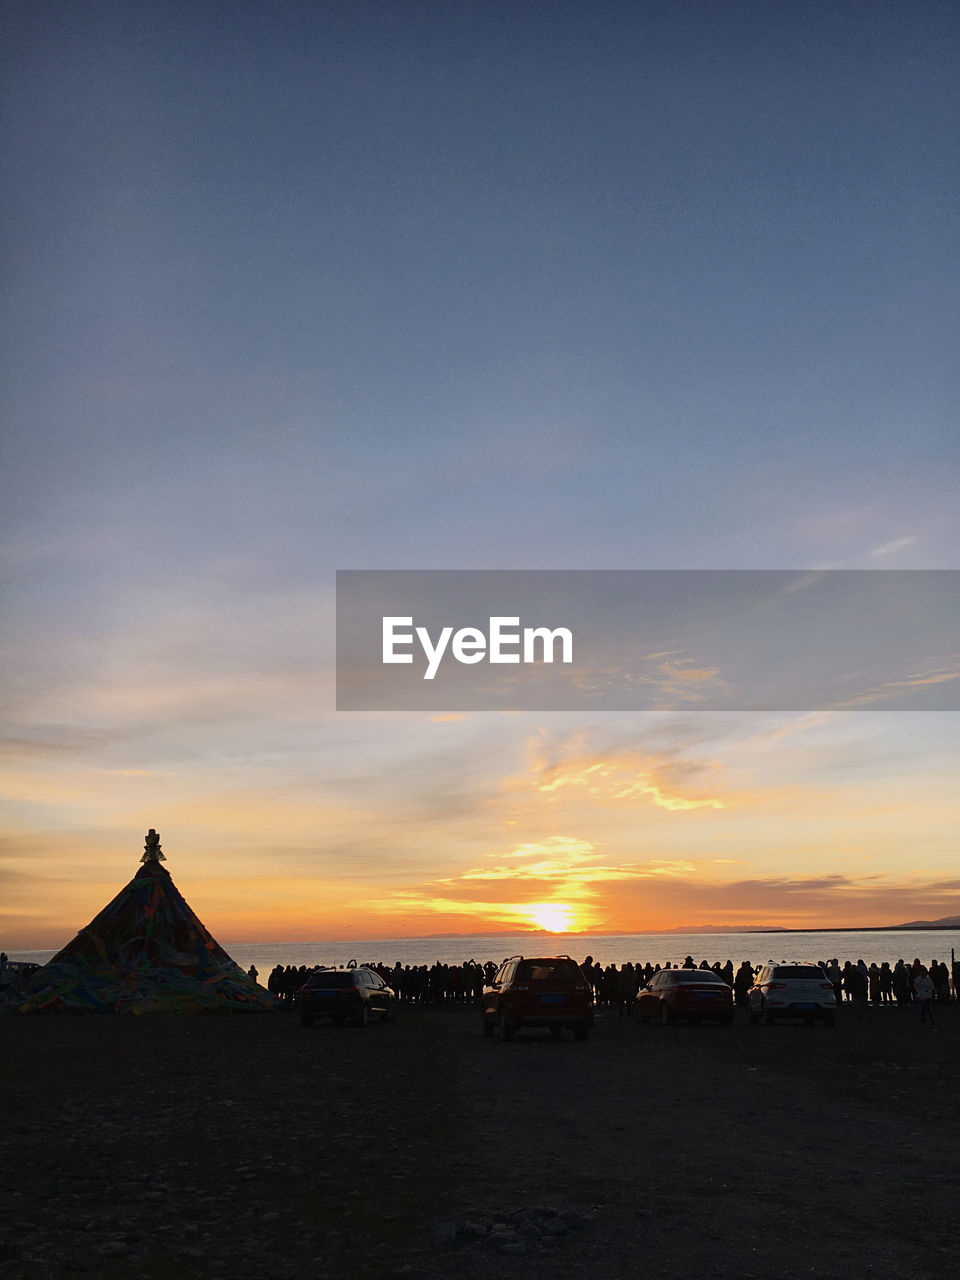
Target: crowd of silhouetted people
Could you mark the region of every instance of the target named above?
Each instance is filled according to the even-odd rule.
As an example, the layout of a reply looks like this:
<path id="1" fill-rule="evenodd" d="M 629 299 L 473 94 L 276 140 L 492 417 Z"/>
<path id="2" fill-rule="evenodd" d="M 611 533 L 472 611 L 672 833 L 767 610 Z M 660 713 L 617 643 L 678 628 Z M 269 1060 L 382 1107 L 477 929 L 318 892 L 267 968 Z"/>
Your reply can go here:
<path id="1" fill-rule="evenodd" d="M 848 1004 L 859 1018 L 868 1018 L 876 1007 L 921 1004 L 924 1015 L 931 1005 L 956 999 L 960 988 L 960 961 L 952 960 L 952 970 L 943 962 L 934 959 L 928 967 L 917 958 L 910 964 L 901 959 L 891 966 L 889 962 L 866 964 L 863 959 L 842 965 L 835 959 L 817 962 L 833 986 L 838 1006 Z M 613 1009 L 625 1016 L 640 989 L 660 970 L 674 968 L 707 970 L 721 978 L 733 989 L 735 1003 L 743 1008 L 760 967 L 745 960 L 735 969 L 732 960 L 711 963 L 688 956 L 682 965 L 644 963 L 602 964 L 588 955 L 580 967 L 598 1006 Z M 369 964 L 395 992 L 399 1003 L 410 1005 L 471 1005 L 480 1002 L 483 987 L 493 981 L 499 967 L 493 960 L 481 963 L 472 959 L 460 964 L 402 965 Z M 276 965 L 267 978 L 267 989 L 292 1008 L 299 990 L 318 967 Z M 250 976 L 256 979 L 257 971 L 251 968 Z"/>

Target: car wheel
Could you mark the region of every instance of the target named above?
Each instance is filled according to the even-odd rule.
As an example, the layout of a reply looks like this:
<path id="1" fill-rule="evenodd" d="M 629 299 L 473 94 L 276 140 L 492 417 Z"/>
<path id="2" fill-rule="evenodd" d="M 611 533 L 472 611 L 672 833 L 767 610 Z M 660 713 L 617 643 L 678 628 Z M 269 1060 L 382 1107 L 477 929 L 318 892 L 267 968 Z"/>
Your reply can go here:
<path id="1" fill-rule="evenodd" d="M 482 1021 L 482 1034 L 484 1038 L 493 1038 L 495 1030 L 494 1024 L 484 1017 Z"/>
<path id="2" fill-rule="evenodd" d="M 361 1007 L 357 1017 L 357 1025 L 364 1028 L 368 1026 L 370 1021 L 370 1014 L 368 1005 L 365 1002 Z"/>
<path id="3" fill-rule="evenodd" d="M 824 1027 L 835 1027 L 835 1014 L 831 1013 L 825 1013 L 822 1019 Z"/>
<path id="4" fill-rule="evenodd" d="M 587 1024 L 581 1024 L 574 1027 L 573 1033 L 575 1041 L 582 1042 L 587 1040 L 589 1036 L 591 1027 Z"/>
<path id="5" fill-rule="evenodd" d="M 763 1019 L 764 1025 L 769 1026 L 773 1025 L 775 1021 L 775 1015 L 773 1011 L 768 1011 L 764 1014 Z"/>
<path id="6" fill-rule="evenodd" d="M 508 1018 L 506 1011 L 501 1011 L 499 1017 L 500 1038 L 504 1041 L 508 1041 L 513 1039 L 515 1034 L 515 1028 Z"/>
<path id="7" fill-rule="evenodd" d="M 734 1015 L 730 1013 L 720 1017 L 719 1021 L 721 1026 L 725 1026 L 727 1027 L 732 1025 L 734 1021 Z"/>
<path id="8" fill-rule="evenodd" d="M 662 1001 L 660 1005 L 659 1016 L 660 1023 L 664 1026 L 671 1025 L 673 1021 L 673 1017 L 667 1003 Z"/>
<path id="9" fill-rule="evenodd" d="M 551 1039 L 558 1042 L 562 1037 L 562 1027 L 559 1025 L 553 1025 L 549 1028 Z"/>

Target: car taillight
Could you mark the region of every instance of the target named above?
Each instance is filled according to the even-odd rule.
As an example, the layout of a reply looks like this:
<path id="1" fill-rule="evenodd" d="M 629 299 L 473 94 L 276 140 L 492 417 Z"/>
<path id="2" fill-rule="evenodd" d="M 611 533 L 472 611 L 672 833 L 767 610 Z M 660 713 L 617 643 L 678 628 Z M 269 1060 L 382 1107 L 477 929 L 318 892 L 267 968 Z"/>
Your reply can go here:
<path id="1" fill-rule="evenodd" d="M 783 982 L 773 982 L 766 984 L 765 989 L 769 991 L 774 990 L 787 988 L 787 984 Z"/>
<path id="2" fill-rule="evenodd" d="M 517 983 L 513 989 L 517 991 L 527 991 L 530 989 L 528 983 Z"/>
<path id="3" fill-rule="evenodd" d="M 583 983 L 576 984 L 574 989 L 579 992 L 586 992 L 591 990 L 590 987 Z"/>
<path id="4" fill-rule="evenodd" d="M 829 982 L 822 982 L 817 985 L 822 989 L 832 991 L 833 991 L 833 984 Z"/>

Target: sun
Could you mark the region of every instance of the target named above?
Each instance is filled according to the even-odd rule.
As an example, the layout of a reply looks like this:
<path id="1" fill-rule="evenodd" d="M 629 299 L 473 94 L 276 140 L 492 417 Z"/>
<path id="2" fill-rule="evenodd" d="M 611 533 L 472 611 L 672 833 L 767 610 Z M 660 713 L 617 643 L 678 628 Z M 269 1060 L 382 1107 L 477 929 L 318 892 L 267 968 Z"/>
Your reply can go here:
<path id="1" fill-rule="evenodd" d="M 571 928 L 572 920 L 572 909 L 563 904 L 537 903 L 529 906 L 526 910 L 529 920 L 542 930 L 553 933 L 565 933 Z"/>

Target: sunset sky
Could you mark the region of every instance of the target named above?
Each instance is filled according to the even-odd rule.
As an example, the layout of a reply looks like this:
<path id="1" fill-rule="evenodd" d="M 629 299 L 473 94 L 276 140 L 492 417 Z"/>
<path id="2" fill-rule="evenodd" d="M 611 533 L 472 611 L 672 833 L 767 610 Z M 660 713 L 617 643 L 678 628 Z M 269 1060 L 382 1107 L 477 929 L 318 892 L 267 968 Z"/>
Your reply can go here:
<path id="1" fill-rule="evenodd" d="M 396 936 L 541 927 L 622 932 L 714 923 L 810 927 L 893 923 L 960 913 L 960 716 L 955 712 L 378 713 L 334 711 L 334 576 L 336 569 L 957 569 L 960 538 L 958 398 L 960 14 L 943 3 L 637 3 L 119 3 L 13 0 L 4 10 L 2 522 L 2 806 L 0 948 L 61 946 L 134 874 L 147 827 L 159 828 L 173 879 L 222 941 Z"/>

